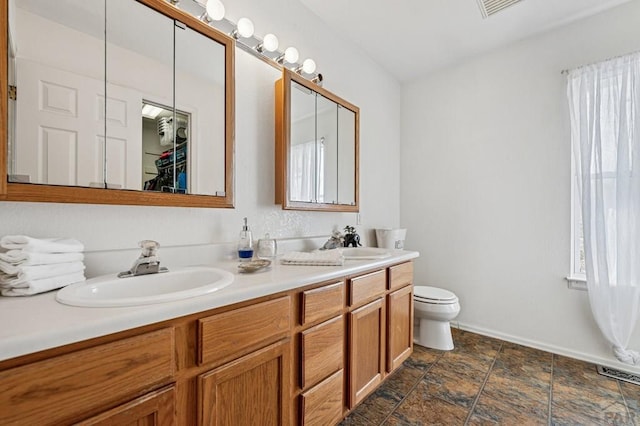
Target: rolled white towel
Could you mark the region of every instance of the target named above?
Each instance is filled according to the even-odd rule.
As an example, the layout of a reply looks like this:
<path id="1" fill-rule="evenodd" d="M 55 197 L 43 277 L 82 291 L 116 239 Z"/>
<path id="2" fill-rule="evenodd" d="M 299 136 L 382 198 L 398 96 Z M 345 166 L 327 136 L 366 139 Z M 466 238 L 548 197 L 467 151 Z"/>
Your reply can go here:
<path id="1" fill-rule="evenodd" d="M 28 236 L 16 235 L 8 235 L 10 236 L 5 236 L 0 239 L 0 247 L 11 250 L 16 249 L 23 250 L 27 252 L 56 253 L 82 252 L 84 248 L 83 244 L 77 240 L 73 239 L 54 238 L 42 239 L 33 238 Z"/>
<path id="2" fill-rule="evenodd" d="M 14 266 L 21 265 L 44 265 L 80 261 L 84 261 L 84 254 L 79 252 L 61 253 L 49 253 L 29 252 L 21 250 L 10 250 L 0 254 L 0 261 Z"/>
<path id="3" fill-rule="evenodd" d="M 14 287 L 0 288 L 0 293 L 4 296 L 28 296 L 53 290 L 75 283 L 84 281 L 85 277 L 83 271 L 70 274 L 54 277 L 31 280 L 21 283 Z"/>
<path id="4" fill-rule="evenodd" d="M 341 252 L 337 250 L 325 250 L 327 251 L 309 252 L 293 252 L 285 253 L 281 259 L 281 264 L 288 265 L 298 265 L 321 266 L 340 266 L 344 264 L 344 258 Z"/>
<path id="5" fill-rule="evenodd" d="M 85 267 L 84 262 L 70 262 L 66 263 L 47 265 L 25 266 L 12 267 L 18 271 L 14 273 L 8 273 L 4 271 L 0 272 L 0 287 L 12 287 L 22 283 L 40 279 L 61 276 L 84 271 Z"/>

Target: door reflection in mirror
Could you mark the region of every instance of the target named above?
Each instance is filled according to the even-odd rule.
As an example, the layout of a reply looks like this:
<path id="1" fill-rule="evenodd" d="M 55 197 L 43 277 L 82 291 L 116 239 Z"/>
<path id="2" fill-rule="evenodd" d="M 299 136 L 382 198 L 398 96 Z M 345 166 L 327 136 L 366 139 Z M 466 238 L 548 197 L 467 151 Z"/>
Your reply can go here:
<path id="1" fill-rule="evenodd" d="M 9 33 L 9 64 L 11 85 L 20 87 L 20 96 L 9 104 L 9 181 L 40 184 L 218 195 L 225 192 L 225 46 L 137 1 L 73 0 L 16 0 L 10 12 Z M 155 120 L 145 116 L 140 108 L 155 106 L 163 110 Z M 159 136 L 158 146 L 147 149 L 148 142 L 142 135 Z"/>

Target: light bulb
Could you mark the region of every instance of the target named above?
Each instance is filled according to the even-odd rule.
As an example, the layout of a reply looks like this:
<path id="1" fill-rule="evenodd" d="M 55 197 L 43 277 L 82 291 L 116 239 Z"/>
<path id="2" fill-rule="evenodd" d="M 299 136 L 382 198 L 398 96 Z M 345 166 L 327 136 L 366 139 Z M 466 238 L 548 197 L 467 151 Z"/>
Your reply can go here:
<path id="1" fill-rule="evenodd" d="M 302 65 L 302 71 L 308 74 L 311 74 L 315 72 L 316 68 L 316 64 L 314 60 L 310 58 L 306 59 L 305 59 Z"/>
<path id="2" fill-rule="evenodd" d="M 269 51 L 269 52 L 273 52 L 277 50 L 279 44 L 278 39 L 275 35 L 270 33 L 270 34 L 265 35 L 262 43 L 263 45 L 263 49 Z"/>
<path id="3" fill-rule="evenodd" d="M 252 36 L 254 32 L 254 26 L 251 20 L 247 18 L 240 18 L 237 24 L 237 31 L 239 35 L 245 38 L 248 38 Z"/>
<path id="4" fill-rule="evenodd" d="M 218 21 L 222 20 L 225 14 L 225 8 L 220 0 L 208 0 L 206 4 L 206 11 L 207 15 L 211 20 Z"/>
<path id="5" fill-rule="evenodd" d="M 296 63 L 299 58 L 299 54 L 298 50 L 294 47 L 289 47 L 285 50 L 284 55 L 284 60 L 289 63 L 294 64 L 292 63 Z"/>

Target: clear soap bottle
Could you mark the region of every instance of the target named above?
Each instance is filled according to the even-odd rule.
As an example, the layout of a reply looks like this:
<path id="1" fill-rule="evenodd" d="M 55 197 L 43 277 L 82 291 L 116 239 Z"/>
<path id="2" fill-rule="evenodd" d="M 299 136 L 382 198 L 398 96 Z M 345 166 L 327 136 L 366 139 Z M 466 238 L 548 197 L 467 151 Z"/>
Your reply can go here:
<path id="1" fill-rule="evenodd" d="M 245 216 L 244 220 L 244 224 L 241 232 L 240 233 L 238 245 L 238 256 L 240 261 L 250 261 L 253 257 L 253 247 L 252 234 L 248 226 L 247 222 L 247 218 Z"/>

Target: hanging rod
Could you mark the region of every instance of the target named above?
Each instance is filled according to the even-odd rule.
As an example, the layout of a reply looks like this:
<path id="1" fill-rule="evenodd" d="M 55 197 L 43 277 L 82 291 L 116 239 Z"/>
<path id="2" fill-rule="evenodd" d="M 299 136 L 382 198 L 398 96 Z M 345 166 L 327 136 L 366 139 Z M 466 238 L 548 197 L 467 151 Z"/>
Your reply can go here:
<path id="1" fill-rule="evenodd" d="M 596 61 L 576 67 L 572 69 L 565 69 L 561 70 L 561 74 L 565 75 L 569 73 L 569 72 L 573 70 L 582 68 L 596 64 L 613 60 L 640 53 L 640 51 L 634 51 L 628 53 L 622 54 L 604 59 L 605 60 Z"/>

